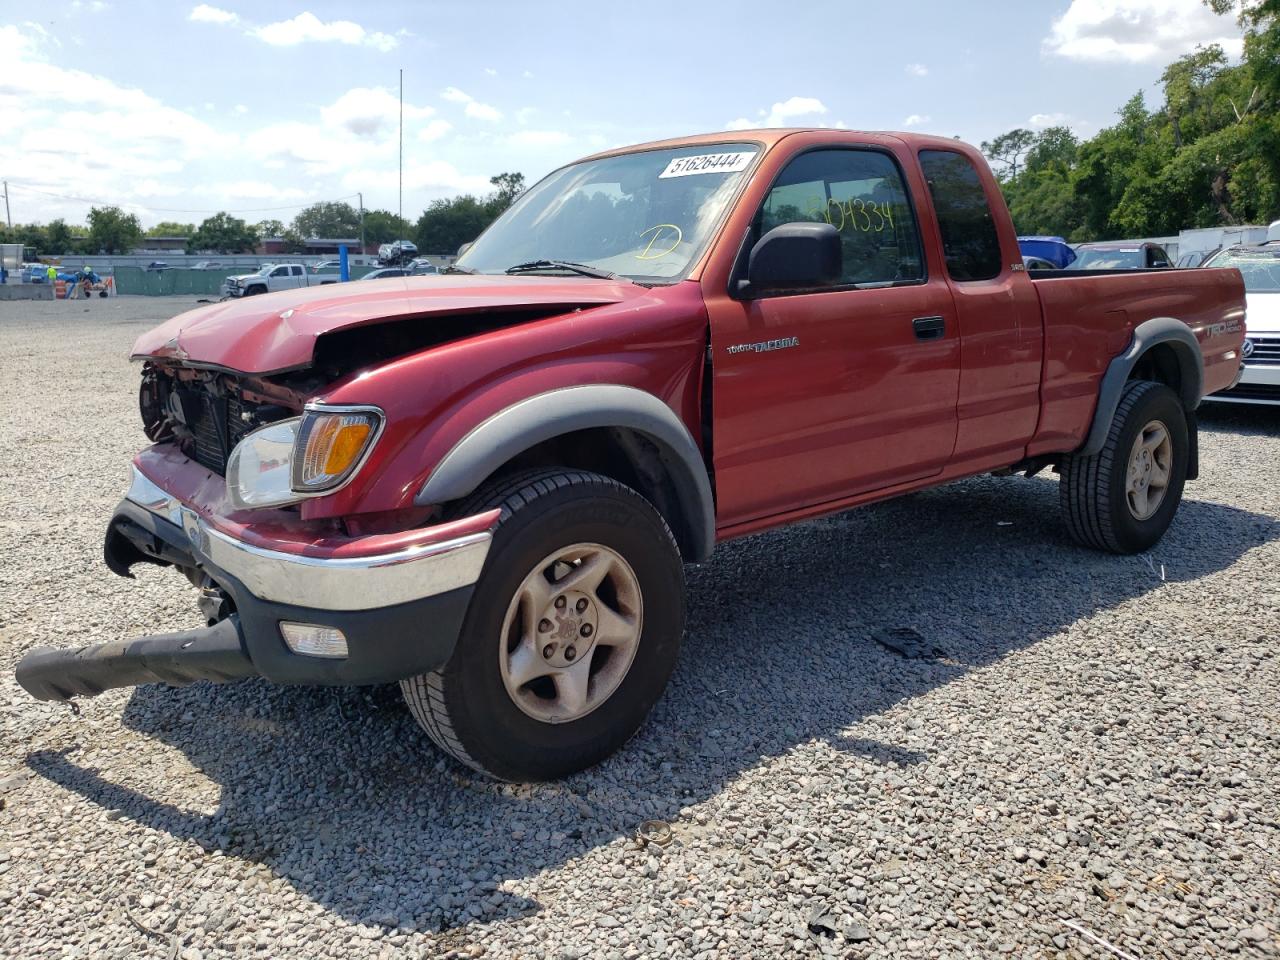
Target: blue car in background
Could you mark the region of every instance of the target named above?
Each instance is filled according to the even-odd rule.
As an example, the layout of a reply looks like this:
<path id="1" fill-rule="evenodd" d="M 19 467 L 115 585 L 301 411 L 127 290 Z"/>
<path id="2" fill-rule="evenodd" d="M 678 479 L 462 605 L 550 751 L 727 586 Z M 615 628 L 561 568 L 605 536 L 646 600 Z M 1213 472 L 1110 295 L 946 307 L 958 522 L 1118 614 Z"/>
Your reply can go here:
<path id="1" fill-rule="evenodd" d="M 1019 236 L 1017 240 L 1020 251 L 1025 257 L 1032 257 L 1048 261 L 1059 269 L 1063 269 L 1076 259 L 1076 253 L 1064 238 L 1055 236 Z"/>
<path id="2" fill-rule="evenodd" d="M 48 282 L 47 272 L 48 268 L 47 265 L 39 263 L 28 263 L 23 266 L 21 283 L 44 283 Z"/>

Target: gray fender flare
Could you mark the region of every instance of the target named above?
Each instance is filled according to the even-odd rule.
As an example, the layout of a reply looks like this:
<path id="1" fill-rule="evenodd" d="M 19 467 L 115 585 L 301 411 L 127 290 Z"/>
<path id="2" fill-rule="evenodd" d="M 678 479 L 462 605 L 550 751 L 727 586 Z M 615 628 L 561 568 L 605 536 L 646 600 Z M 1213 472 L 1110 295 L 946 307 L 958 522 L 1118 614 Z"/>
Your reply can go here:
<path id="1" fill-rule="evenodd" d="M 1134 367 L 1143 355 L 1156 344 L 1166 343 L 1172 346 L 1180 367 L 1181 379 L 1181 402 L 1189 414 L 1198 408 L 1203 392 L 1203 358 L 1198 340 L 1187 324 L 1174 318 L 1161 317 L 1147 320 L 1136 326 L 1128 349 L 1111 361 L 1101 381 L 1097 406 L 1089 433 L 1084 444 L 1077 452 L 1091 457 L 1102 450 L 1125 385 Z"/>
<path id="2" fill-rule="evenodd" d="M 427 478 L 414 500 L 417 505 L 448 503 L 468 496 L 507 461 L 540 443 L 573 432 L 594 428 L 629 428 L 641 434 L 654 444 L 671 479 L 689 529 L 694 562 L 704 560 L 711 555 L 715 540 L 715 510 L 710 481 L 703 458 L 687 428 L 664 402 L 643 390 L 615 384 L 596 384 L 558 389 L 523 400 L 492 415 L 469 432 L 444 457 Z"/>

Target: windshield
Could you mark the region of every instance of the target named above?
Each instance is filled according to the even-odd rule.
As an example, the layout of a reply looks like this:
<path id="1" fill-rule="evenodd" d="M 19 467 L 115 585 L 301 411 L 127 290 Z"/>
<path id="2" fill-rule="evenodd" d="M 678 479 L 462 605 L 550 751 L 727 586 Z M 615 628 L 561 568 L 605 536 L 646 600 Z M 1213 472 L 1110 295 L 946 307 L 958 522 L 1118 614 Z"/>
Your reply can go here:
<path id="1" fill-rule="evenodd" d="M 684 278 L 701 254 L 760 148 L 741 142 L 639 152 L 574 164 L 556 171 L 533 187 L 493 224 L 458 261 L 458 267 L 474 272 L 497 274 L 517 265 L 556 260 L 580 264 L 639 281 L 659 282 Z M 545 272 L 572 272 L 549 264 Z"/>
<path id="2" fill-rule="evenodd" d="M 1203 266 L 1210 267 L 1234 267 L 1240 270 L 1243 278 L 1246 292 L 1280 292 L 1280 251 L 1238 251 L 1225 251 L 1215 256 Z"/>
<path id="3" fill-rule="evenodd" d="M 1133 269 L 1145 267 L 1142 250 L 1137 248 L 1120 250 L 1110 249 L 1089 249 L 1077 250 L 1077 258 L 1067 269 L 1077 270 L 1090 269 L 1100 270 L 1115 269 Z"/>

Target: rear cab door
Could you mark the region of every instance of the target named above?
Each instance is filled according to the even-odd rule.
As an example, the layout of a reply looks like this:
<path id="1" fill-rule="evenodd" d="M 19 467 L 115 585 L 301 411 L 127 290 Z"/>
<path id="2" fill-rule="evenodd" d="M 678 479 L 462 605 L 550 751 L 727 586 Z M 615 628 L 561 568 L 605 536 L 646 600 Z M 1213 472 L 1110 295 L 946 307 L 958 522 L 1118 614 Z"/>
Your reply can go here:
<path id="1" fill-rule="evenodd" d="M 954 302 L 963 349 L 957 407 L 958 433 L 952 460 L 961 472 L 975 472 L 1021 460 L 1038 424 L 1044 335 L 1041 304 L 1024 266 L 1011 220 L 998 185 L 980 154 L 967 144 L 931 137 L 913 138 L 916 157 L 926 182 L 943 255 L 945 276 Z"/>
<path id="2" fill-rule="evenodd" d="M 955 307 L 936 241 L 936 229 L 917 164 L 899 139 L 882 135 L 809 132 L 784 137 L 766 156 L 726 227 L 715 259 L 731 263 L 710 266 L 701 279 L 711 328 L 713 445 L 718 522 L 722 531 L 817 505 L 938 474 L 950 459 L 957 435 L 956 405 L 961 363 L 960 337 Z M 842 239 L 842 277 L 835 287 L 741 299 L 734 292 L 749 249 L 768 229 L 793 221 L 826 222 L 836 227 Z"/>

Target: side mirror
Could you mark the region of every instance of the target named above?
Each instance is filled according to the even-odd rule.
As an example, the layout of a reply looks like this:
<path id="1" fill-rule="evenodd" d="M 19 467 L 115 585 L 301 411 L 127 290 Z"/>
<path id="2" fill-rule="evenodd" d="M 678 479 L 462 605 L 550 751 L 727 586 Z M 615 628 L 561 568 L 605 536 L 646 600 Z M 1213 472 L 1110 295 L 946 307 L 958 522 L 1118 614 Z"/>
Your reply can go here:
<path id="1" fill-rule="evenodd" d="M 473 242 L 466 242 L 458 248 L 456 256 L 460 257 L 466 253 L 473 245 Z"/>
<path id="2" fill-rule="evenodd" d="M 738 294 L 747 297 L 757 296 L 765 292 L 810 289 L 833 285 L 839 281 L 842 270 L 842 247 L 839 233 L 835 227 L 827 223 L 793 222 L 780 225 L 767 233 L 752 247 L 748 262 L 747 279 L 738 283 Z"/>

